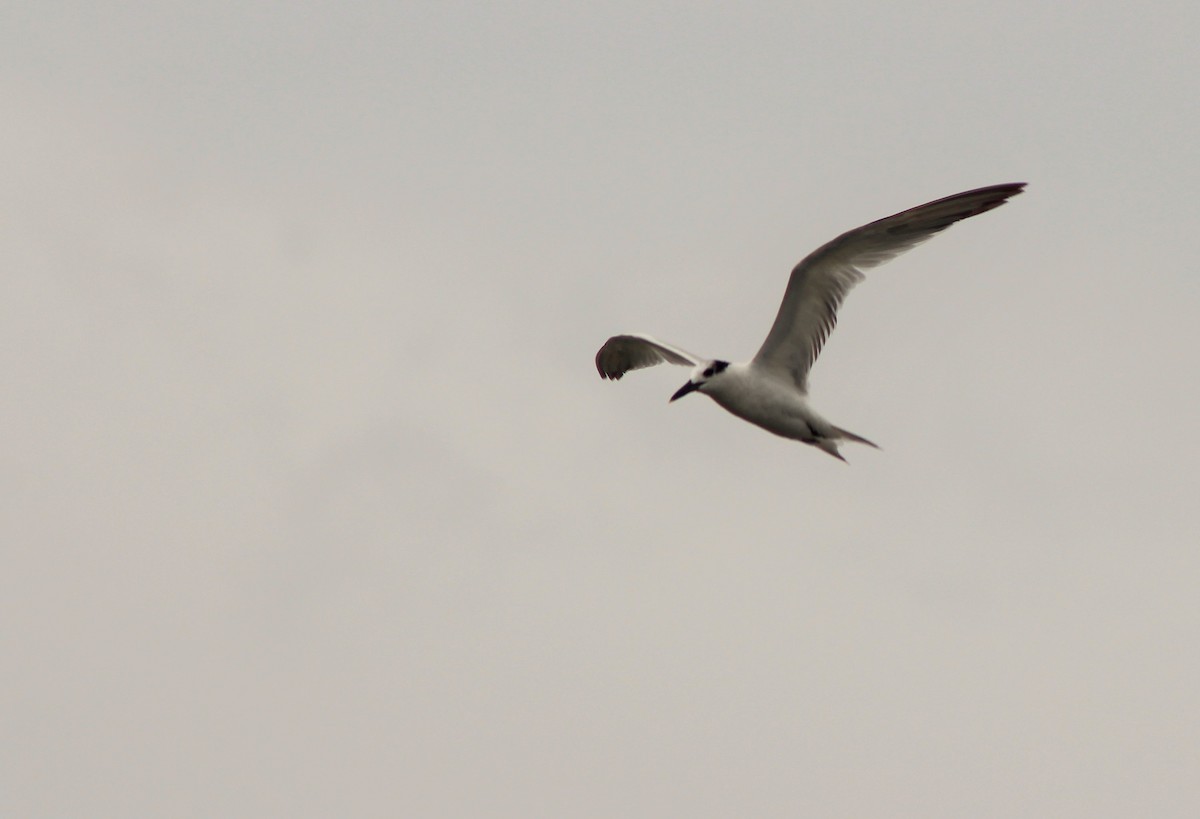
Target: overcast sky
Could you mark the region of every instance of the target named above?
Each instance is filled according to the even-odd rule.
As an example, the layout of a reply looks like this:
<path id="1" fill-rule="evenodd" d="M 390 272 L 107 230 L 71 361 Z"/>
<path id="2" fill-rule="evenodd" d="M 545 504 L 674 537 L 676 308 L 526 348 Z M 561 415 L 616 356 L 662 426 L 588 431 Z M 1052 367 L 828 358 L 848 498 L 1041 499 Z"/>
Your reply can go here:
<path id="1" fill-rule="evenodd" d="M 186 4 L 17 3 L 0 24 L 0 373 L 0 652 L 0 815 L 17 817 L 1193 817 L 1200 814 L 1200 273 L 1200 56 L 1195 2 L 999 3 L 277 3 L 203 0 Z M 644 331 L 703 355 L 743 361 L 762 343 L 793 263 L 838 232 L 961 189 L 1026 180 L 1027 193 L 876 270 L 850 297 L 810 382 L 819 411 L 884 448 L 844 447 L 849 465 L 731 418 L 702 395 L 667 405 L 688 371 L 667 366 L 602 383 L 591 358 L 609 334 Z"/>

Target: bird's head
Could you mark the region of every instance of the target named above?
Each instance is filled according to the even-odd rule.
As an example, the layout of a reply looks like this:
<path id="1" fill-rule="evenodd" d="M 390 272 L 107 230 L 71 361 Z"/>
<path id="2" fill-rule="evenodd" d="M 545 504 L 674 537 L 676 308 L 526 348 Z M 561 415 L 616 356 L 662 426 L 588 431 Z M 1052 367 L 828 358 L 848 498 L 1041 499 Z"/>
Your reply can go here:
<path id="1" fill-rule="evenodd" d="M 705 387 L 721 376 L 729 366 L 729 362 L 720 360 L 712 360 L 699 365 L 694 369 L 688 382 L 683 385 L 669 400 L 672 402 L 694 391 L 703 391 Z"/>

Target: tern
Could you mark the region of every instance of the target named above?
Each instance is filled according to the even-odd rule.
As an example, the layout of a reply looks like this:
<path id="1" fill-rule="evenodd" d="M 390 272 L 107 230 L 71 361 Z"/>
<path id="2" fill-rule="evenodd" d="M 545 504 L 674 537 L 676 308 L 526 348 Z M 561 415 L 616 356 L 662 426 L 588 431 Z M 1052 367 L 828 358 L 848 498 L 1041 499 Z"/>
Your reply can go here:
<path id="1" fill-rule="evenodd" d="M 703 359 L 644 334 L 626 334 L 610 337 L 596 354 L 595 362 L 601 378 L 617 380 L 629 371 L 666 363 L 694 368 L 688 381 L 669 398 L 670 403 L 694 391 L 706 394 L 729 412 L 776 435 L 810 444 L 845 462 L 837 447 L 840 441 L 851 441 L 879 448 L 868 439 L 831 424 L 811 407 L 808 399 L 807 376 L 836 322 L 836 313 L 850 289 L 864 278 L 863 271 L 877 266 L 910 249 L 958 221 L 992 210 L 1023 191 L 1025 183 L 1006 183 L 967 191 L 929 202 L 843 233 L 807 256 L 793 268 L 776 319 L 760 349 L 748 363 L 733 363 L 720 359 Z"/>

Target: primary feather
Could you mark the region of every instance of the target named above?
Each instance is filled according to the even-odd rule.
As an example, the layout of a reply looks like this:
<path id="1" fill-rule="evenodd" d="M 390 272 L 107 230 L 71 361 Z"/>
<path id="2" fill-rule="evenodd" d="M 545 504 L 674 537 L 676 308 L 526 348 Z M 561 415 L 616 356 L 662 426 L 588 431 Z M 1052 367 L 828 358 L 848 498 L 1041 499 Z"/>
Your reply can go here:
<path id="1" fill-rule="evenodd" d="M 646 335 L 634 334 L 626 334 L 612 337 L 598 351 L 595 359 L 596 367 L 602 378 L 617 380 L 629 371 L 666 363 L 685 366 L 696 366 L 700 359 L 680 349 L 663 343 Z"/>

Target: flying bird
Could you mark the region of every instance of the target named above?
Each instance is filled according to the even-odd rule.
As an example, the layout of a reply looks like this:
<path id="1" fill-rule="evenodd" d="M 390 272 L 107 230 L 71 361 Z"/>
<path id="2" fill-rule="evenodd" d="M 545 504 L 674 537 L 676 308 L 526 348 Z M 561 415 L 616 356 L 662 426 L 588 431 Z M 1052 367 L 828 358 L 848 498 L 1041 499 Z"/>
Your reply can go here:
<path id="1" fill-rule="evenodd" d="M 776 319 L 760 349 L 748 363 L 733 363 L 720 359 L 704 359 L 643 334 L 616 335 L 607 340 L 596 354 L 595 363 L 602 378 L 618 380 L 627 372 L 664 363 L 693 367 L 689 380 L 669 398 L 672 402 L 694 391 L 707 394 L 727 411 L 776 435 L 810 444 L 845 462 L 837 447 L 840 441 L 852 441 L 878 448 L 872 441 L 829 423 L 808 404 L 807 376 L 836 322 L 836 313 L 850 289 L 865 277 L 863 272 L 896 257 L 958 221 L 992 210 L 1023 191 L 1025 183 L 1006 183 L 963 192 L 921 205 L 848 231 L 809 254 L 792 271 Z"/>

